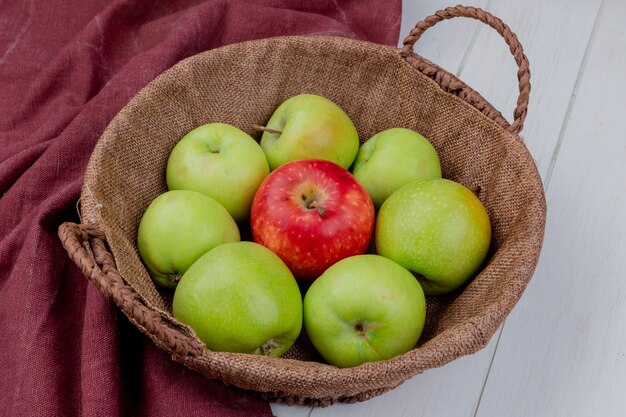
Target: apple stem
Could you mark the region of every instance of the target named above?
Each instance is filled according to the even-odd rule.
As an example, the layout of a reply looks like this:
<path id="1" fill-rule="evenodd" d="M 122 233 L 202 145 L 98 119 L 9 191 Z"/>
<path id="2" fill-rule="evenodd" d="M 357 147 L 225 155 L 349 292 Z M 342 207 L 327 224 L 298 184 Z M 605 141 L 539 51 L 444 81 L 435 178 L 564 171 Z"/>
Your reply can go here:
<path id="1" fill-rule="evenodd" d="M 322 217 L 326 217 L 327 214 L 325 209 L 320 205 L 318 203 L 316 200 L 313 200 L 308 206 L 309 209 L 316 209 L 320 216 Z"/>
<path id="2" fill-rule="evenodd" d="M 481 193 L 480 192 L 481 190 L 481 186 L 480 185 L 476 185 L 472 187 L 471 186 L 470 191 L 475 194 Z"/>
<path id="3" fill-rule="evenodd" d="M 176 274 L 172 274 L 168 277 L 171 281 L 175 282 L 179 282 L 182 277 L 182 275 Z"/>
<path id="4" fill-rule="evenodd" d="M 279 134 L 279 135 L 283 133 L 282 131 L 270 128 L 263 126 L 257 125 L 253 125 L 254 129 L 258 130 L 259 131 L 263 131 L 268 132 L 274 134 Z"/>

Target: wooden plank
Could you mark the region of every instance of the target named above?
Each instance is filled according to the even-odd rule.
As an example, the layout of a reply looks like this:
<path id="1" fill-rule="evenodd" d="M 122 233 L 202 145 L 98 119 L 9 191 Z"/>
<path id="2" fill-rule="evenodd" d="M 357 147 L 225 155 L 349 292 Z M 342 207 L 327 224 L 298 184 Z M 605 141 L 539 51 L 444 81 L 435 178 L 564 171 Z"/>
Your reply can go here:
<path id="1" fill-rule="evenodd" d="M 514 0 L 501 0 L 493 3 L 488 11 L 504 20 L 517 35 L 524 48 L 530 63 L 531 75 L 531 94 L 528 114 L 522 136 L 539 167 L 541 174 L 545 177 L 552 158 L 585 50 L 601 0 L 529 0 L 521 2 Z M 460 73 L 460 78 L 480 93 L 504 115 L 511 122 L 518 95 L 517 70 L 514 60 L 502 38 L 491 28 L 483 26 L 478 34 L 476 43 Z"/>
<path id="2" fill-rule="evenodd" d="M 549 217 L 542 259 L 534 280 L 515 312 L 507 321 L 478 411 L 477 417 L 506 416 L 593 416 L 614 417 L 623 416 L 626 409 L 626 296 L 626 222 L 622 219 L 626 209 L 624 186 L 626 151 L 626 109 L 623 94 L 626 89 L 626 28 L 623 23 L 626 18 L 626 3 L 621 0 L 606 0 L 600 13 L 578 87 L 572 96 L 573 102 L 562 137 L 563 141 L 547 189 Z"/>
<path id="3" fill-rule="evenodd" d="M 312 412 L 312 408 L 303 406 L 290 406 L 282 404 L 278 404 L 272 403 L 271 406 L 272 413 L 277 417 L 309 417 Z"/>

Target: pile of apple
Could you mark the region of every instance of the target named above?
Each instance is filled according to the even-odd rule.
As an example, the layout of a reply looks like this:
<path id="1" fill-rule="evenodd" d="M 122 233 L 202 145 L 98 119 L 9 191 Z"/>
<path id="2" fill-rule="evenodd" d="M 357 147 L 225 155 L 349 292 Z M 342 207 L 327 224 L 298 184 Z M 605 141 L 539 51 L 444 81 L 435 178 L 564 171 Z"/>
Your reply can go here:
<path id="1" fill-rule="evenodd" d="M 169 157 L 166 173 L 168 190 L 151 202 L 140 222 L 137 239 L 140 256 L 156 285 L 174 290 L 172 315 L 190 326 L 210 350 L 281 356 L 291 347 L 304 327 L 316 349 L 329 363 L 343 368 L 390 358 L 412 349 L 421 335 L 426 315 L 425 295 L 443 294 L 457 289 L 475 275 L 486 257 L 492 232 L 487 212 L 473 192 L 459 183 L 442 178 L 439 158 L 433 146 L 419 133 L 399 127 L 380 132 L 360 146 L 357 130 L 345 112 L 331 101 L 318 95 L 302 94 L 282 102 L 265 126 L 255 126 L 263 132 L 260 143 L 236 127 L 221 123 L 206 124 L 191 131 L 176 144 Z M 366 254 L 373 236 L 377 255 Z M 250 231 L 253 241 L 241 241 L 241 234 Z"/>

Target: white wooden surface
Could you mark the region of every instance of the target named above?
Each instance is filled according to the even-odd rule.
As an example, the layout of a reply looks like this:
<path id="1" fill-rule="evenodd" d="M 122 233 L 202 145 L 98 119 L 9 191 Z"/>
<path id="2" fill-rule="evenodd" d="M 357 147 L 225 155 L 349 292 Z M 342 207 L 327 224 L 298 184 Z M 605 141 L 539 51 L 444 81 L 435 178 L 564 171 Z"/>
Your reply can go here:
<path id="1" fill-rule="evenodd" d="M 313 416 L 385 416 L 506 417 L 510 416 L 567 417 L 626 417 L 626 23 L 626 0 L 475 0 L 470 5 L 481 7 L 502 18 L 520 38 L 530 62 L 532 90 L 529 111 L 522 137 L 537 162 L 544 182 L 548 204 L 548 220 L 541 260 L 532 281 L 518 305 L 485 349 L 439 368 L 418 375 L 386 394 L 356 405 L 339 404 L 326 408 L 271 406 L 278 417 Z M 491 29 L 473 21 L 461 18 L 436 25 L 421 38 L 415 50 L 459 76 L 510 118 L 517 98 L 516 68 L 502 39 Z M 419 19 L 456 2 L 436 0 L 404 0 L 401 39 Z"/>

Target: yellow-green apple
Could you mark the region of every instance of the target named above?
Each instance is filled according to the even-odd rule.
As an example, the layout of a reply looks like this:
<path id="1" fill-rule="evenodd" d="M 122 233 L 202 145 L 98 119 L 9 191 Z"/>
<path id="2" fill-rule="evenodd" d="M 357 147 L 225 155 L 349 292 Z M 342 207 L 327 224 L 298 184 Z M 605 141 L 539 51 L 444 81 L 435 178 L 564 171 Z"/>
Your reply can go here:
<path id="1" fill-rule="evenodd" d="M 422 332 L 425 321 L 426 311 L 425 297 L 421 286 L 410 272 L 393 261 L 378 255 L 361 255 L 344 259 L 329 268 L 311 285 L 304 297 L 304 326 L 315 348 L 329 363 L 339 367 L 352 367 L 368 362 L 388 359 L 406 352 L 415 346 Z"/>
<path id="2" fill-rule="evenodd" d="M 289 98 L 276 109 L 265 127 L 257 126 L 257 128 L 264 131 L 260 144 L 266 155 L 271 171 L 292 160 L 307 159 L 320 159 L 332 161 L 347 169 L 353 162 L 359 147 L 359 140 L 357 130 L 348 116 L 341 108 L 331 101 L 319 95 L 307 94 L 302 94 Z"/>
<path id="3" fill-rule="evenodd" d="M 290 162 L 273 171 L 263 182 L 254 197 L 251 214 L 251 227 L 254 240 L 267 247 L 280 256 L 298 279 L 309 280 L 315 279 L 328 267 L 341 259 L 365 252 L 372 237 L 375 216 L 373 204 L 366 191 L 347 170 L 336 164 L 328 161 L 308 159 Z"/>
<path id="4" fill-rule="evenodd" d="M 441 178 L 441 170 L 439 158 L 437 152 L 428 140 L 420 134 L 412 130 L 403 128 L 393 128 L 378 133 L 365 142 L 360 148 L 352 169 L 354 175 L 368 192 L 377 208 L 396 190 L 412 181 L 426 179 Z"/>
<path id="5" fill-rule="evenodd" d="M 175 291 L 173 302 L 173 314 L 175 318 L 189 325 L 210 350 L 266 355 L 277 357 L 286 352 L 296 340 L 302 327 L 302 297 L 298 286 L 292 274 L 280 258 L 266 248 L 253 242 L 242 241 L 220 245 L 204 255 L 193 264 L 183 276 Z"/>
<path id="6" fill-rule="evenodd" d="M 379 211 L 376 224 L 375 239 L 377 253 L 395 261 L 417 275 L 427 296 L 450 292 L 460 287 L 477 272 L 484 260 L 489 249 L 491 236 L 491 224 L 486 209 L 474 193 L 459 183 L 444 178 L 411 182 L 393 193 L 383 204 Z"/>
<path id="7" fill-rule="evenodd" d="M 144 213 L 138 227 L 137 243 L 140 256 L 154 282 L 162 287 L 175 288 L 182 274 L 199 258 L 205 253 L 220 244 L 240 240 L 240 234 L 236 223 L 223 206 L 213 199 L 198 192 L 186 190 L 177 190 L 164 193 L 153 200 Z"/>
<path id="8" fill-rule="evenodd" d="M 184 189 L 197 191 L 212 197 L 223 205 L 238 223 L 248 219 L 252 199 L 260 183 L 269 174 L 269 168 L 264 154 L 258 143 L 246 133 L 231 125 L 220 123 L 213 123 L 201 126 L 191 131 L 178 142 L 169 156 L 166 173 L 167 186 L 171 190 Z"/>

